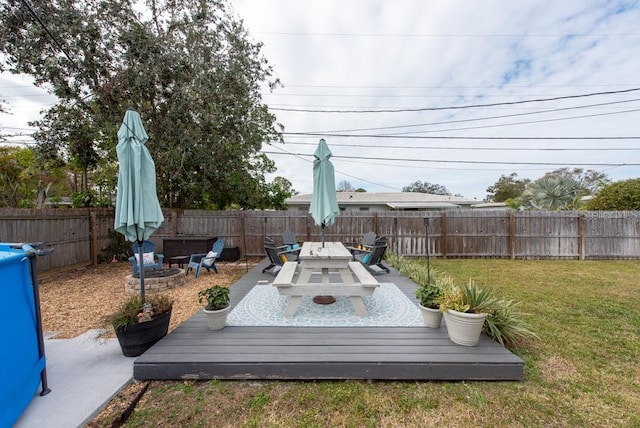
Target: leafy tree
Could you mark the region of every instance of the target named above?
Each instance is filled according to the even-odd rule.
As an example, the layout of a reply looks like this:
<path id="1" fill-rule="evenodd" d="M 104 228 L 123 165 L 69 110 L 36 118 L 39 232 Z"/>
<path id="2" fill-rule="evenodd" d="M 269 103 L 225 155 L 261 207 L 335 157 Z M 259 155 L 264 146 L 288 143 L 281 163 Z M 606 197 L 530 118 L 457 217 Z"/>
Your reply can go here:
<path id="1" fill-rule="evenodd" d="M 517 178 L 517 173 L 514 172 L 507 176 L 503 174 L 494 185 L 490 186 L 486 189 L 487 193 L 487 200 L 491 202 L 504 202 L 510 199 L 517 199 L 522 195 L 528 185 L 530 184 L 531 180 L 527 179 L 519 180 Z"/>
<path id="2" fill-rule="evenodd" d="M 594 198 L 587 202 L 583 208 L 590 210 L 640 210 L 640 178 L 615 182 L 603 187 Z"/>
<path id="3" fill-rule="evenodd" d="M 546 173 L 544 177 L 553 178 L 567 178 L 578 182 L 585 191 L 585 195 L 595 195 L 603 187 L 610 183 L 611 181 L 605 173 L 600 172 L 593 170 L 584 170 L 581 168 L 576 168 L 570 169 L 565 167 Z"/>
<path id="4" fill-rule="evenodd" d="M 41 130 L 34 132 L 34 139 L 39 142 L 38 149 L 40 159 L 49 159 L 53 162 L 52 167 L 62 167 L 68 163 L 73 170 L 79 170 L 81 174 L 81 186 L 74 186 L 75 191 L 89 192 L 89 174 L 99 163 L 102 156 L 106 156 L 106 153 L 100 153 L 94 143 L 99 134 L 92 128 L 93 122 L 87 112 L 73 106 L 58 104 L 50 109 L 42 120 L 30 123 L 33 126 L 39 126 Z"/>
<path id="5" fill-rule="evenodd" d="M 268 199 L 265 204 L 265 208 L 270 207 L 280 210 L 285 210 L 289 207 L 285 204 L 285 200 L 299 193 L 292 187 L 292 183 L 287 179 L 283 177 L 275 177 L 272 182 L 268 186 L 268 194 L 267 192 Z"/>
<path id="6" fill-rule="evenodd" d="M 438 184 L 433 184 L 426 182 L 417 181 L 403 188 L 402 191 L 405 192 L 413 192 L 426 193 L 430 194 L 451 196 L 451 194 L 446 187 Z"/>
<path id="7" fill-rule="evenodd" d="M 367 190 L 363 188 L 358 188 L 354 190 L 354 192 L 365 193 L 367 192 Z"/>
<path id="8" fill-rule="evenodd" d="M 35 201 L 37 196 L 39 176 L 33 166 L 34 152 L 29 148 L 5 147 L 0 147 L 0 206 L 9 207 L 29 207 L 35 205 Z"/>
<path id="9" fill-rule="evenodd" d="M 272 89 L 280 82 L 272 78 L 272 69 L 261 54 L 261 45 L 250 42 L 247 32 L 222 0 L 146 0 L 147 11 L 139 12 L 132 2 L 121 0 L 56 0 L 33 3 L 32 8 L 45 22 L 55 41 L 33 18 L 21 0 L 6 0 L 0 4 L 0 51 L 4 54 L 0 69 L 33 76 L 37 85 L 46 88 L 60 100 L 38 123 L 39 160 L 52 165 L 59 162 L 73 163 L 83 176 L 82 189 L 95 191 L 96 183 L 89 183 L 89 178 L 104 175 L 92 170 L 104 167 L 115 161 L 116 134 L 126 108 L 131 105 L 139 111 L 150 139 L 147 144 L 156 164 L 158 192 L 162 205 L 193 208 L 241 206 L 254 209 L 266 201 L 259 193 L 269 190 L 264 175 L 275 170 L 273 162 L 260 152 L 263 143 L 269 141 L 281 142 L 281 127 L 261 99 L 261 85 L 266 82 Z M 101 187 L 113 184 L 102 179 Z"/>
<path id="10" fill-rule="evenodd" d="M 558 210 L 575 208 L 580 197 L 584 195 L 584 189 L 579 182 L 569 177 L 563 177 L 553 178 L 545 176 L 533 182 L 525 191 L 519 200 L 520 205 L 528 208 L 548 210 Z"/>

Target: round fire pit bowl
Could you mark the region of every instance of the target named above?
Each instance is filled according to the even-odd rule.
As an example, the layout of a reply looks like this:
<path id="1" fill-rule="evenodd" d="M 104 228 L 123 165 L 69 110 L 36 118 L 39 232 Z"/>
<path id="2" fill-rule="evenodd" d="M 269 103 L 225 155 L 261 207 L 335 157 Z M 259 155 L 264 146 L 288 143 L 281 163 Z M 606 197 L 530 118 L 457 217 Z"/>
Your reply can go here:
<path id="1" fill-rule="evenodd" d="M 146 270 L 144 273 L 145 293 L 152 293 L 164 291 L 184 285 L 186 281 L 185 270 L 176 268 L 168 268 L 166 269 L 160 269 Z M 125 282 L 125 290 L 127 293 L 136 294 L 141 292 L 140 287 L 139 272 L 134 275 L 127 275 Z"/>

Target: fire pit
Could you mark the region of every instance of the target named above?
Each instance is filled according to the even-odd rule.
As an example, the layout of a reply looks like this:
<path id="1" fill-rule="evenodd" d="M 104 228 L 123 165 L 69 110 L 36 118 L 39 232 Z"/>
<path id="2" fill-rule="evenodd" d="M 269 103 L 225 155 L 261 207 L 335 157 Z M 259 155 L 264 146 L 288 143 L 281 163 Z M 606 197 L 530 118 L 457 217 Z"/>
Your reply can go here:
<path id="1" fill-rule="evenodd" d="M 163 291 L 177 287 L 186 284 L 185 269 L 170 268 L 168 269 L 160 269 L 146 270 L 144 274 L 145 292 L 150 293 Z M 140 293 L 140 286 L 139 273 L 127 276 L 125 282 L 125 291 L 128 293 Z"/>

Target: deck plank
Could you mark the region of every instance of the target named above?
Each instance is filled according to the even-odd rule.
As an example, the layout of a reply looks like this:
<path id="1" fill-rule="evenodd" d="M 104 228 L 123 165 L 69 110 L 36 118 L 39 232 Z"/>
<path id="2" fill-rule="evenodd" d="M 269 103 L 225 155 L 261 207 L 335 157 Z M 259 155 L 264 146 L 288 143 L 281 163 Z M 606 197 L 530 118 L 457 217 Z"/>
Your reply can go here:
<path id="1" fill-rule="evenodd" d="M 163 379 L 337 379 L 422 380 L 522 380 L 524 376 L 524 364 L 522 360 L 486 336 L 481 337 L 479 344 L 473 348 L 456 345 L 448 339 L 445 325 L 439 329 L 419 327 L 227 327 L 218 331 L 209 331 L 203 314 L 200 311 L 134 361 L 134 378 L 140 380 Z M 231 287 L 231 306 L 235 306 L 259 280 L 273 281 L 273 275 L 261 273 L 264 262 L 250 271 Z M 415 284 L 392 269 L 391 273 L 379 276 L 378 281 L 393 283 L 415 303 Z"/>

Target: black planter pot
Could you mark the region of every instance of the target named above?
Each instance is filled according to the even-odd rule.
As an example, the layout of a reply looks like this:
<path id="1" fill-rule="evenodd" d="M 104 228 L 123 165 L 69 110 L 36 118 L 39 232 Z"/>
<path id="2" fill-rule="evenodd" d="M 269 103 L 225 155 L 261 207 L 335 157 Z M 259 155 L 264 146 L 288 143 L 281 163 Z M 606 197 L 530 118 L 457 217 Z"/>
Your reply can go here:
<path id="1" fill-rule="evenodd" d="M 169 311 L 149 321 L 141 323 L 129 325 L 125 327 L 120 327 L 115 330 L 123 355 L 129 357 L 134 357 L 139 356 L 165 336 L 167 335 L 171 315 L 171 311 Z"/>

